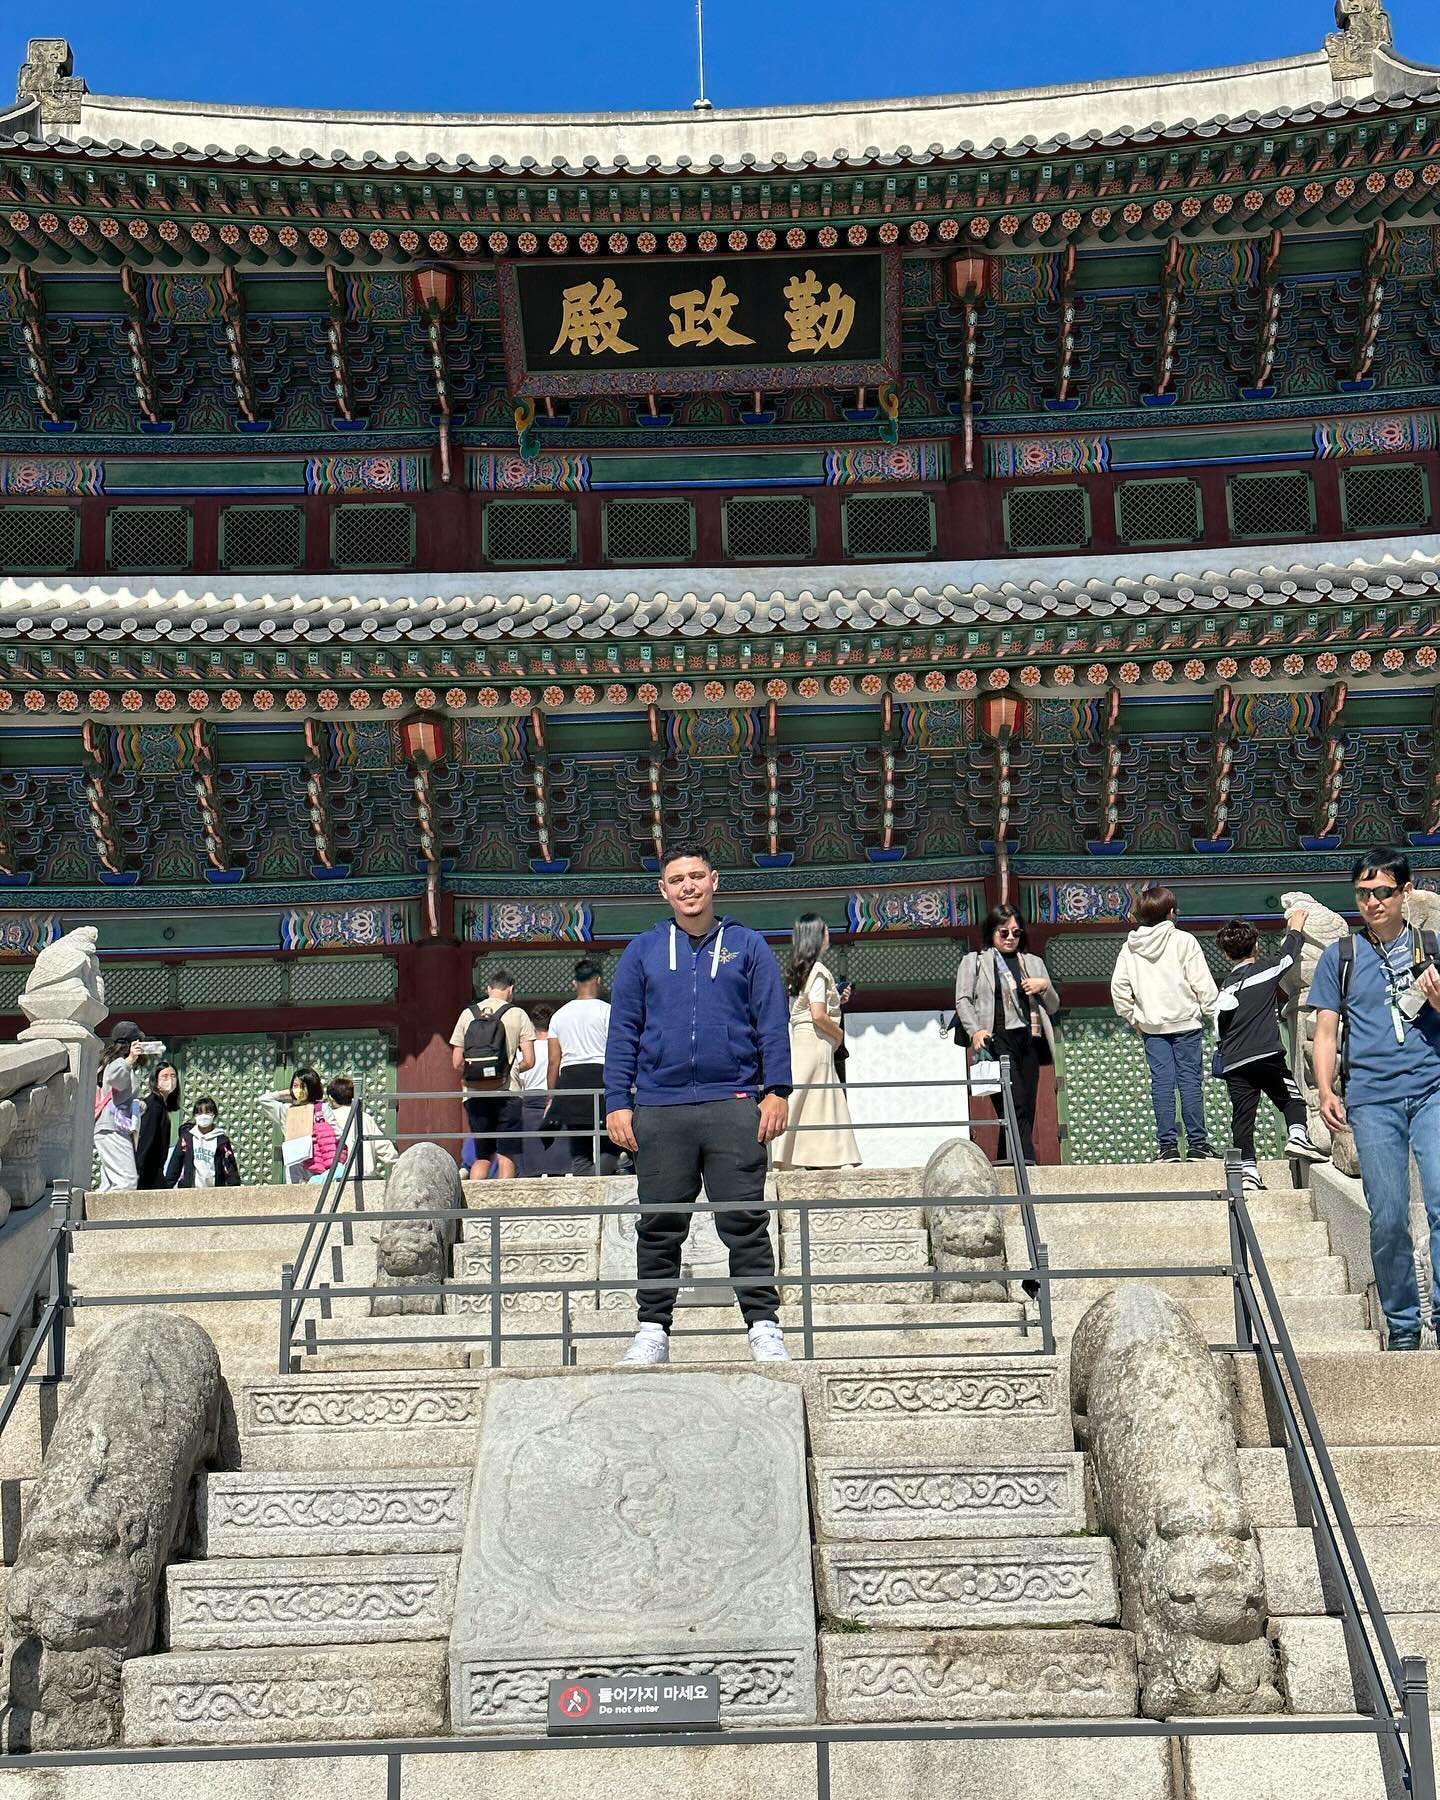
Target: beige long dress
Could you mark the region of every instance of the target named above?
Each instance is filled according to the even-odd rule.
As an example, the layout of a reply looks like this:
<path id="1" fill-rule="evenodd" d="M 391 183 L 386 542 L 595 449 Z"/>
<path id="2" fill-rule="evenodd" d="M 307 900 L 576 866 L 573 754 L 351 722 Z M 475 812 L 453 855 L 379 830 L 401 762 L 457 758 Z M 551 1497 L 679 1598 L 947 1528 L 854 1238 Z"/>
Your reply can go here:
<path id="1" fill-rule="evenodd" d="M 823 1000 L 830 1019 L 839 1024 L 841 1012 L 837 983 L 828 968 L 817 961 L 803 992 L 792 1000 L 789 1019 L 794 1089 L 790 1102 L 789 1125 L 777 1144 L 775 1162 L 777 1168 L 837 1168 L 861 1163 L 843 1087 L 839 1084 L 835 1069 L 833 1045 L 818 1032 L 810 1011 L 812 999 Z M 802 1126 L 822 1129 L 796 1129 Z"/>

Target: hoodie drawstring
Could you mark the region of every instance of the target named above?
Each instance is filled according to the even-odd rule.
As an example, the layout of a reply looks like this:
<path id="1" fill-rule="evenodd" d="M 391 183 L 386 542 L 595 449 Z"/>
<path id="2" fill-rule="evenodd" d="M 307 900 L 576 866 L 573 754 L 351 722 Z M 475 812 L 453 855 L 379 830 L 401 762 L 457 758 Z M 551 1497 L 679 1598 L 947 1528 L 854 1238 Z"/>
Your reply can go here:
<path id="1" fill-rule="evenodd" d="M 712 981 L 717 978 L 723 944 L 724 922 L 719 927 L 711 959 L 711 973 Z M 669 931 L 669 967 L 672 973 L 677 969 L 677 937 L 675 925 L 672 921 Z"/>

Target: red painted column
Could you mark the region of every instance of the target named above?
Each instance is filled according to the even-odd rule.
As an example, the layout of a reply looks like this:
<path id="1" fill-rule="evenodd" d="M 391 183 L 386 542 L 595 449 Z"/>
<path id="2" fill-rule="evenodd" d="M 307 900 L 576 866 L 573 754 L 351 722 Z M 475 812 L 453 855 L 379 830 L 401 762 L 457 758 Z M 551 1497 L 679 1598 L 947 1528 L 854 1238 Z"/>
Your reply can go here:
<path id="1" fill-rule="evenodd" d="M 472 998 L 472 946 L 438 941 L 410 945 L 397 952 L 398 996 L 397 1089 L 400 1094 L 397 1122 L 401 1149 L 418 1140 L 404 1134 L 419 1133 L 431 1136 L 458 1155 L 464 1122 L 449 1038 L 456 1019 Z M 445 1098 L 427 1099 L 406 1097 L 437 1092 Z"/>

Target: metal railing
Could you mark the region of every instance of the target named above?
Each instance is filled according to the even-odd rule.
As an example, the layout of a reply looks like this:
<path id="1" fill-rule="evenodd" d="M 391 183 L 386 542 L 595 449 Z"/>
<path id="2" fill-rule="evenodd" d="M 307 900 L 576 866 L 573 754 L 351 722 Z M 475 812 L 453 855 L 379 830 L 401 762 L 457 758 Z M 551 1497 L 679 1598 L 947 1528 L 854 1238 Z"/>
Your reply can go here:
<path id="1" fill-rule="evenodd" d="M 1360 1731 L 1373 1733 L 1413 1800 L 1436 1800 L 1424 1660 L 1400 1656 L 1340 1485 L 1245 1199 L 1238 1152 L 1229 1152 L 1224 1192 L 1193 1197 L 1166 1190 L 1137 1193 L 1032 1194 L 1019 1149 L 1009 1085 L 1001 1094 L 1001 1120 L 1006 1126 L 1016 1193 L 951 1203 L 1015 1206 L 1023 1223 L 1027 1264 L 980 1270 L 814 1271 L 811 1215 L 912 1208 L 927 1203 L 924 1195 L 843 1200 L 796 1198 L 767 1203 L 767 1210 L 795 1214 L 802 1267 L 778 1271 L 777 1282 L 800 1290 L 800 1343 L 808 1358 L 830 1332 L 996 1329 L 993 1321 L 828 1321 L 816 1317 L 813 1289 L 834 1282 L 881 1291 L 891 1283 L 1002 1281 L 1033 1291 L 1040 1353 L 1054 1350 L 1052 1291 L 1055 1283 L 1208 1276 L 1227 1280 L 1233 1296 L 1233 1343 L 1212 1346 L 1255 1357 L 1273 1440 L 1285 1451 L 1310 1520 L 1322 1569 L 1331 1584 L 1366 1714 L 1354 1719 L 1103 1721 L 994 1726 L 818 1727 L 725 1733 L 733 1742 L 808 1742 L 816 1745 L 817 1794 L 824 1794 L 829 1744 L 980 1737 L 1269 1735 L 1277 1732 Z M 279 1300 L 281 1310 L 280 1367 L 296 1369 L 295 1331 L 304 1322 L 306 1351 L 345 1344 L 345 1338 L 320 1340 L 312 1327 L 336 1300 L 394 1294 L 395 1286 L 322 1284 L 315 1281 L 331 1231 L 389 1219 L 469 1221 L 488 1235 L 489 1267 L 485 1281 L 405 1285 L 403 1292 L 464 1293 L 489 1297 L 489 1318 L 474 1338 L 487 1344 L 492 1366 L 503 1367 L 506 1298 L 525 1294 L 554 1296 L 561 1316 L 558 1330 L 517 1334 L 530 1342 L 559 1342 L 562 1362 L 574 1363 L 580 1343 L 629 1333 L 577 1331 L 570 1315 L 572 1297 L 611 1291 L 631 1294 L 672 1284 L 595 1278 L 543 1281 L 504 1278 L 504 1222 L 538 1215 L 534 1207 L 418 1211 L 365 1207 L 365 1161 L 354 1154 L 364 1110 L 359 1092 L 337 1158 L 309 1212 L 151 1219 L 79 1219 L 64 1192 L 56 1192 L 45 1248 L 0 1347 L 11 1352 L 25 1329 L 31 1330 L 0 1408 L 1 1430 L 43 1348 L 51 1380 L 64 1375 L 66 1308 Z M 224 1225 L 292 1224 L 304 1229 L 299 1254 L 283 1268 L 279 1288 L 113 1295 L 73 1291 L 67 1254 L 74 1237 L 88 1232 L 176 1230 Z M 1208 1263 L 1053 1268 L 1035 1217 L 1039 1206 L 1143 1205 L 1177 1201 L 1225 1206 L 1229 1259 Z M 369 1742 L 342 1747 L 264 1747 L 264 1755 L 373 1754 L 562 1747 L 546 1739 L 422 1740 L 402 1745 Z M 152 1751 L 93 1761 L 224 1760 L 236 1750 Z M 544 1206 L 543 1215 L 597 1218 L 637 1212 L 627 1204 Z M 733 1278 L 688 1275 L 685 1286 L 735 1292 Z M 633 1745 L 702 1741 L 680 1734 L 636 1739 Z M 1013 1325 L 1023 1339 L 1033 1326 L 1027 1308 Z M 85 1759 L 32 1757 L 33 1766 Z M 339 1211 L 347 1191 L 356 1197 L 353 1212 Z M 565 1739 L 563 1748 L 582 1748 L 592 1740 Z M 593 1741 L 611 1746 L 633 1741 L 607 1737 Z M 701 1212 L 701 1202 L 666 1210 Z"/>
<path id="2" fill-rule="evenodd" d="M 68 1304 L 68 1267 L 74 1198 L 68 1182 L 58 1181 L 53 1185 L 47 1234 L 21 1295 L 0 1332 L 0 1372 L 10 1371 L 5 1391 L 0 1397 L 0 1435 L 4 1431 L 17 1406 L 42 1350 L 46 1356 L 45 1377 L 53 1382 L 64 1378 L 66 1317 Z"/>

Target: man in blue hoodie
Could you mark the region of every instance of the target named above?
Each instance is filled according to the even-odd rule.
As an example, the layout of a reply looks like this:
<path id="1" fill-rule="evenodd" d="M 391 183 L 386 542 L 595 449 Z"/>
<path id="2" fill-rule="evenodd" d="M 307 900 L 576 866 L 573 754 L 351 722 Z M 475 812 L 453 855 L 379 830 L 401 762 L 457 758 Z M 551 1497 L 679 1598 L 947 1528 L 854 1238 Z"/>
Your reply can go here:
<path id="1" fill-rule="evenodd" d="M 606 1131 L 610 1140 L 635 1154 L 639 1203 L 637 1279 L 659 1284 L 638 1293 L 638 1330 L 622 1361 L 627 1364 L 665 1364 L 682 1257 L 692 1215 L 668 1209 L 695 1203 L 703 1185 L 730 1256 L 730 1269 L 755 1361 L 789 1360 L 779 1322 L 775 1264 L 763 1202 L 769 1143 L 786 1129 L 791 1081 L 788 1006 L 778 965 L 761 935 L 714 910 L 719 878 L 704 850 L 686 846 L 665 853 L 659 886 L 674 916 L 629 943 L 616 972 L 605 1059 Z"/>

